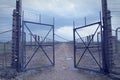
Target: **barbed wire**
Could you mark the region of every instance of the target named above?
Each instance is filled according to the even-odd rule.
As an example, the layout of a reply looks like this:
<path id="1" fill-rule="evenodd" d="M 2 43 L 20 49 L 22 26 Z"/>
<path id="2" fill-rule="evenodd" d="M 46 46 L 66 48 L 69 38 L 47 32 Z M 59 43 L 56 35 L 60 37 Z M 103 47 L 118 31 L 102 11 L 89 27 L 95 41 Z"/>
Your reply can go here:
<path id="1" fill-rule="evenodd" d="M 72 40 L 70 40 L 66 39 L 57 34 L 55 34 L 56 36 L 68 42 Z"/>
<path id="2" fill-rule="evenodd" d="M 13 30 L 8 30 L 6 31 L 0 32 L 0 34 L 5 34 L 3 33 L 11 32 Z"/>

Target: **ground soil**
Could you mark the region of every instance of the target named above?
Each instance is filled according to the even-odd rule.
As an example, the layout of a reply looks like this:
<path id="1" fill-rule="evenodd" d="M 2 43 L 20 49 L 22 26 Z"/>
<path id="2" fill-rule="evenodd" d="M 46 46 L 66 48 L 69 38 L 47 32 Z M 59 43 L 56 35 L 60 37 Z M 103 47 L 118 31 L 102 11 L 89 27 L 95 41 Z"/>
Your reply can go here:
<path id="1" fill-rule="evenodd" d="M 18 77 L 16 78 L 19 80 L 110 80 L 110 79 L 100 74 L 95 73 L 91 72 L 88 72 L 76 69 L 73 66 L 73 46 L 72 48 L 71 44 L 61 43 L 63 44 L 57 44 L 55 49 L 56 57 L 56 63 L 54 67 L 44 69 L 35 71 L 30 71 L 23 73 Z"/>

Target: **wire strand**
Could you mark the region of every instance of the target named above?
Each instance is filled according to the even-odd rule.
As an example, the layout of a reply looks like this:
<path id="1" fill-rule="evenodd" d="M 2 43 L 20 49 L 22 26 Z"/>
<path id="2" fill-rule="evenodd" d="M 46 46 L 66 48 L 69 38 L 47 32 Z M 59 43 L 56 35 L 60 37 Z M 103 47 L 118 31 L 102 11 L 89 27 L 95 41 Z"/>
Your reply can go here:
<path id="1" fill-rule="evenodd" d="M 1 34 L 8 33 L 6 32 L 11 32 L 13 30 L 6 30 L 8 31 L 4 31 L 0 33 Z"/>

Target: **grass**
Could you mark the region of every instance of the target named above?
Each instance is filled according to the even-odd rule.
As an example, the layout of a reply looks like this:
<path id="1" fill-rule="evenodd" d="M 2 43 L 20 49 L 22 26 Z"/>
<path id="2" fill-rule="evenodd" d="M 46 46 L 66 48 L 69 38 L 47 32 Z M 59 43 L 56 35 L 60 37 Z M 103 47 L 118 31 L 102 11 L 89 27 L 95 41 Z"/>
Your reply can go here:
<path id="1" fill-rule="evenodd" d="M 11 53 L 12 49 L 12 47 L 11 43 L 1 43 L 0 41 L 0 54 L 5 53 Z"/>

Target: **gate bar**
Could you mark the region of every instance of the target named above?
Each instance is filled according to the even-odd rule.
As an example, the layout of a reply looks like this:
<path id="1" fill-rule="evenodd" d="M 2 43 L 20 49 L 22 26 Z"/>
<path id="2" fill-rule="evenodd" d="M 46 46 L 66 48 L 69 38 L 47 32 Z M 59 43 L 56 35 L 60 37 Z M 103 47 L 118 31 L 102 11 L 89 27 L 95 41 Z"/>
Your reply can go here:
<path id="1" fill-rule="evenodd" d="M 55 18 L 53 16 L 53 67 L 55 64 L 55 48 L 54 50 L 55 46 Z"/>
<path id="2" fill-rule="evenodd" d="M 115 30 L 116 32 L 116 45 L 115 43 L 116 47 L 116 53 L 118 53 L 118 43 L 117 45 L 118 39 L 118 30 L 120 30 L 120 27 L 119 27 Z"/>
<path id="3" fill-rule="evenodd" d="M 76 40 L 75 30 L 76 32 L 75 26 L 75 22 L 73 20 L 73 39 L 74 43 L 73 41 L 74 45 L 74 67 L 77 68 L 77 67 L 76 63 L 77 65 L 76 60 L 76 44 L 75 46 L 76 43 L 75 38 Z"/>
<path id="4" fill-rule="evenodd" d="M 75 31 L 77 29 L 84 28 L 90 26 L 97 24 L 100 24 L 102 22 L 97 22 L 87 25 L 75 28 Z"/>

